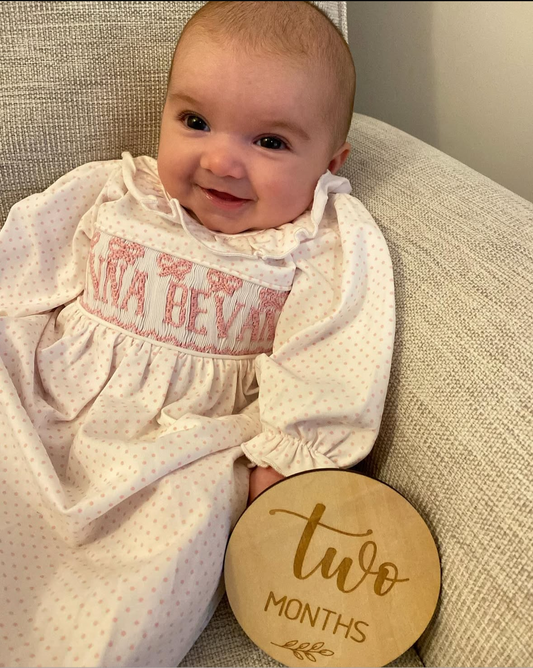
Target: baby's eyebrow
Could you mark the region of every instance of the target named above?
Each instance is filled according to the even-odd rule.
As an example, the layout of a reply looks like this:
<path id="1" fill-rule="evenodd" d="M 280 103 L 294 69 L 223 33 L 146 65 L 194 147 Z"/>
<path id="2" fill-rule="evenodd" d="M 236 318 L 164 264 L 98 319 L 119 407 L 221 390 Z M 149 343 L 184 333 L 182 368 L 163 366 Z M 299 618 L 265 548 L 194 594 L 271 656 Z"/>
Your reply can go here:
<path id="1" fill-rule="evenodd" d="M 276 129 L 296 135 L 305 142 L 311 141 L 311 138 L 303 128 L 295 123 L 289 121 L 261 119 L 257 121 L 259 125 L 264 125 L 272 129 Z M 174 92 L 169 94 L 170 101 L 183 101 L 195 106 L 200 106 L 200 102 L 191 96 L 180 92 Z"/>
<path id="2" fill-rule="evenodd" d="M 293 134 L 297 136 L 301 139 L 307 142 L 312 140 L 305 130 L 298 125 L 294 123 L 288 121 L 274 120 L 260 120 L 259 123 L 260 125 L 264 125 L 269 128 L 276 129 Z"/>
<path id="3" fill-rule="evenodd" d="M 177 100 L 182 100 L 196 106 L 199 106 L 200 104 L 197 100 L 190 96 L 180 92 L 174 92 L 169 94 L 169 97 L 172 101 Z"/>

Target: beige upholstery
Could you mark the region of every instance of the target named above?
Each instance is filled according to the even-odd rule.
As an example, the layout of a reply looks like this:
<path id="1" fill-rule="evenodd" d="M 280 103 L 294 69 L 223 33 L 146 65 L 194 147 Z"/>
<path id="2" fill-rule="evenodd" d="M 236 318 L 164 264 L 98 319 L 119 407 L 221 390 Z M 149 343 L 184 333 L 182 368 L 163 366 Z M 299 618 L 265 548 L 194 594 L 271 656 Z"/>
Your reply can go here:
<path id="1" fill-rule="evenodd" d="M 372 454 L 356 468 L 389 484 L 406 497 L 426 519 L 439 548 L 443 571 L 441 599 L 434 618 L 414 649 L 396 661 L 395 665 L 462 666 L 530 666 L 533 662 L 532 550 L 533 336 L 533 205 L 425 144 L 377 120 L 355 114 L 350 131 L 353 152 L 341 173 L 350 179 L 354 193 L 370 211 L 387 239 L 394 265 L 397 302 L 397 328 L 391 380 L 380 435 Z M 2 32 L 0 103 L 0 221 L 14 202 L 45 187 L 74 166 L 93 160 L 118 158 L 123 150 L 155 156 L 167 71 L 175 41 L 185 21 L 203 2 L 0 2 L 0 28 Z M 279 666 L 245 638 L 224 599 L 211 622 L 184 661 L 182 666 Z M 346 31 L 344 3 L 323 2 L 342 28 Z"/>

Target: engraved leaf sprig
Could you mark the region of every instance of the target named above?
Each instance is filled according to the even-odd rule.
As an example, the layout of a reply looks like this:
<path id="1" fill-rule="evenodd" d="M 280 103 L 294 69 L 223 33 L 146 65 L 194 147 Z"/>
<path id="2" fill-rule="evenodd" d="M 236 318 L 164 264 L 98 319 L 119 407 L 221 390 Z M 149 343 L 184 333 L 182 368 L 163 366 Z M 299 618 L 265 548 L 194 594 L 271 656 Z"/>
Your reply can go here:
<path id="1" fill-rule="evenodd" d="M 301 644 L 297 647 L 299 640 L 292 640 L 283 645 L 279 645 L 275 643 L 270 643 L 279 647 L 289 649 L 292 651 L 296 658 L 303 660 L 305 656 L 310 662 L 316 662 L 316 658 L 312 653 L 317 653 L 323 656 L 330 656 L 334 655 L 334 652 L 328 649 L 322 649 L 325 643 L 321 642 L 317 642 L 310 647 L 310 643 L 306 642 Z"/>

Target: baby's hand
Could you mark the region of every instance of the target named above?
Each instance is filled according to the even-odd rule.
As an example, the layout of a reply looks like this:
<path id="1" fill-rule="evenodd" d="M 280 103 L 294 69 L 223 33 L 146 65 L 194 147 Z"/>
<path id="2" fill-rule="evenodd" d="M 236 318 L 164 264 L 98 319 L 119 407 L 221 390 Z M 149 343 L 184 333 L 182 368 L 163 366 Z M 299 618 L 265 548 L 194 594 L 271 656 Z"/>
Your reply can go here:
<path id="1" fill-rule="evenodd" d="M 249 482 L 249 492 L 248 505 L 263 491 L 275 483 L 284 479 L 284 476 L 280 474 L 271 467 L 264 468 L 260 467 L 255 467 L 251 472 Z"/>

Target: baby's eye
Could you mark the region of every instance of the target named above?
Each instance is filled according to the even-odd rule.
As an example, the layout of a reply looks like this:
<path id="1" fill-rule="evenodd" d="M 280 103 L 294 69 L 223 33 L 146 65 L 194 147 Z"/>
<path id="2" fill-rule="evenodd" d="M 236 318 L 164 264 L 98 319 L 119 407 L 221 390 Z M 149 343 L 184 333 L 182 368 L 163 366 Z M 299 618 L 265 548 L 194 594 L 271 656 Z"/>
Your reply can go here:
<path id="1" fill-rule="evenodd" d="M 207 127 L 207 125 L 200 117 L 195 114 L 187 112 L 184 112 L 177 118 L 181 121 L 188 127 L 192 129 L 199 130 L 203 129 L 198 126 L 203 125 Z"/>
<path id="2" fill-rule="evenodd" d="M 190 129 L 203 131 L 205 129 L 202 126 L 208 127 L 201 117 L 191 112 L 182 112 L 177 119 Z M 281 150 L 283 147 L 288 148 L 286 142 L 278 137 L 274 136 L 266 136 L 256 141 L 265 143 L 261 147 L 274 150 Z"/>
<path id="3" fill-rule="evenodd" d="M 279 143 L 287 148 L 286 143 L 281 139 L 277 137 L 273 136 L 269 136 L 261 138 L 257 141 L 261 142 L 265 142 L 267 144 L 262 146 L 265 148 L 279 150 L 280 148 Z"/>

